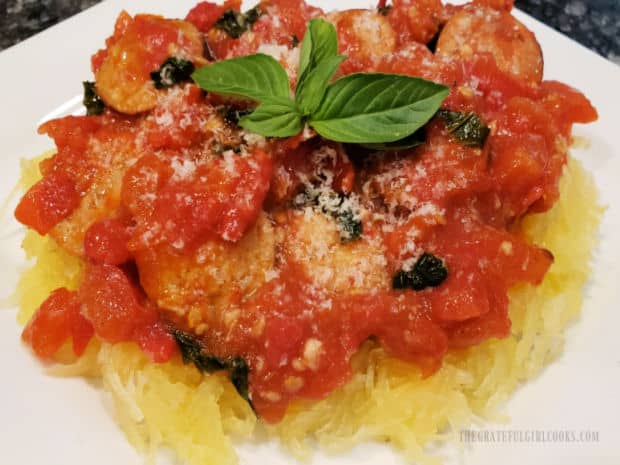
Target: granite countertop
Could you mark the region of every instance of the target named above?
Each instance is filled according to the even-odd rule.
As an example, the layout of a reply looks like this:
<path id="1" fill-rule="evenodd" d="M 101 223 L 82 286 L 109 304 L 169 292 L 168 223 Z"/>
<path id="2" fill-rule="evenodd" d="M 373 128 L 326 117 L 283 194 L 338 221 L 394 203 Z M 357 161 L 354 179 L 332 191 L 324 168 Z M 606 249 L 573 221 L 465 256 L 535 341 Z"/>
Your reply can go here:
<path id="1" fill-rule="evenodd" d="M 515 6 L 535 17 L 616 63 L 620 64 L 620 0 L 515 0 Z M 0 51 L 70 16 L 99 2 L 101 0 L 4 0 L 0 9 Z"/>

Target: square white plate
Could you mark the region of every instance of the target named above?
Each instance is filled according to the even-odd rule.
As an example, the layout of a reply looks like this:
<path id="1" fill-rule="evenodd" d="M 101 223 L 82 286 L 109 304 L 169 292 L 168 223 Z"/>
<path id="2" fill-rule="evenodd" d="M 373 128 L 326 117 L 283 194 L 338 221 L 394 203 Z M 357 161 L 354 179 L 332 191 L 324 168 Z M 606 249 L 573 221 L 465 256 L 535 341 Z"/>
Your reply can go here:
<path id="1" fill-rule="evenodd" d="M 620 68 L 525 15 L 516 14 L 536 33 L 545 55 L 545 78 L 561 80 L 583 91 L 598 109 L 601 118 L 594 124 L 576 127 L 574 133 L 590 140 L 589 148 L 573 152 L 594 175 L 604 204 L 609 206 L 602 224 L 591 283 L 587 287 L 582 317 L 569 331 L 564 355 L 538 378 L 519 390 L 506 408 L 513 420 L 508 425 L 487 425 L 487 430 L 592 431 L 598 434 L 598 442 L 578 443 L 549 442 L 543 443 L 500 442 L 479 444 L 455 455 L 448 463 L 521 465 L 529 463 L 575 465 L 616 465 L 620 463 L 620 308 L 620 245 L 620 154 L 617 149 L 620 117 Z M 131 447 L 114 421 L 102 391 L 80 379 L 62 379 L 44 376 L 41 366 L 21 344 L 14 310 L 1 310 L 0 315 L 0 367 L 2 374 L 0 388 L 0 463 L 15 465 L 79 465 L 142 464 L 142 459 Z M 15 183 L 19 172 L 18 159 L 35 156 L 51 146 L 51 140 L 35 134 L 38 124 L 54 110 L 65 111 L 74 107 L 81 94 L 81 81 L 91 79 L 89 58 L 111 32 L 116 16 L 125 7 L 130 13 L 149 12 L 182 17 L 196 1 L 135 0 L 131 2 L 108 0 L 0 54 L 0 125 L 1 131 L 0 198 L 5 198 Z M 19 246 L 22 230 L 13 219 L 11 208 L 3 213 L 0 233 L 0 297 L 10 296 L 19 272 L 25 265 Z M 394 464 L 402 462 L 388 447 L 365 444 L 346 455 L 327 457 L 318 453 L 313 464 Z M 294 461 L 281 452 L 277 443 L 242 445 L 239 449 L 242 464 L 286 464 Z M 369 7 L 374 3 L 367 0 L 337 1 L 338 8 Z M 329 10 L 336 4 L 326 0 L 313 2 Z"/>

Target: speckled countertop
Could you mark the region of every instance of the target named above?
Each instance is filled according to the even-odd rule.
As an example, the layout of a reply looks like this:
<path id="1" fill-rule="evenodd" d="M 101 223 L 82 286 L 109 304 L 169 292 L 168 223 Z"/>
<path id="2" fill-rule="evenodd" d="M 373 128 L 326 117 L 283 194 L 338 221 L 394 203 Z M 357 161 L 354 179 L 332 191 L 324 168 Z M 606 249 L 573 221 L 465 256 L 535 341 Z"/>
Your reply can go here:
<path id="1" fill-rule="evenodd" d="M 539 19 L 600 54 L 620 64 L 620 0 L 515 0 L 516 7 Z M 99 2 L 101 0 L 2 0 L 0 8 L 0 51 L 74 14 Z"/>

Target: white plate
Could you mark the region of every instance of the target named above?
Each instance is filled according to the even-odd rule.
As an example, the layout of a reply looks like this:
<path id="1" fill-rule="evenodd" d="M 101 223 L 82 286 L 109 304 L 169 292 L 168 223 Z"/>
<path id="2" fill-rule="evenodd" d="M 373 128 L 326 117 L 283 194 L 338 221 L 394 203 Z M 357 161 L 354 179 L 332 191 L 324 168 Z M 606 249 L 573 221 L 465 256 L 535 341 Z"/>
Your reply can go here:
<path id="1" fill-rule="evenodd" d="M 508 425 L 487 425 L 487 430 L 592 431 L 598 433 L 598 442 L 568 444 L 560 442 L 532 443 L 505 442 L 479 444 L 456 455 L 449 463 L 516 464 L 538 463 L 572 465 L 617 465 L 620 461 L 620 342 L 619 276 L 620 272 L 620 154 L 616 148 L 620 115 L 620 68 L 528 17 L 518 14 L 520 18 L 535 32 L 545 53 L 546 78 L 561 80 L 585 92 L 600 112 L 600 120 L 594 124 L 575 127 L 575 133 L 590 140 L 590 148 L 575 153 L 594 174 L 604 203 L 609 206 L 604 219 L 591 283 L 587 287 L 582 318 L 568 331 L 568 340 L 563 357 L 517 393 L 506 408 L 513 420 Z M 21 344 L 14 310 L 0 311 L 0 462 L 9 465 L 80 465 L 141 464 L 142 460 L 132 449 L 115 423 L 101 390 L 80 379 L 58 379 L 43 375 L 41 366 Z M 143 11 L 181 17 L 195 1 L 136 0 L 129 2 L 109 0 L 0 54 L 0 125 L 1 131 L 0 198 L 5 198 L 18 178 L 18 159 L 35 156 L 52 145 L 49 140 L 35 134 L 38 123 L 55 109 L 67 110 L 64 104 L 81 93 L 81 81 L 90 79 L 89 58 L 111 32 L 115 17 L 124 6 L 132 13 Z M 9 211 L 3 213 L 0 237 L 0 297 L 9 295 L 24 264 L 19 248 L 21 231 Z M 402 462 L 388 447 L 365 445 L 344 456 L 330 457 L 315 455 L 315 464 L 394 464 Z M 283 464 L 293 462 L 274 443 L 258 446 L 242 445 L 239 450 L 242 464 Z M 338 8 L 372 6 L 369 0 L 338 1 Z M 325 0 L 314 2 L 328 9 L 336 3 Z"/>

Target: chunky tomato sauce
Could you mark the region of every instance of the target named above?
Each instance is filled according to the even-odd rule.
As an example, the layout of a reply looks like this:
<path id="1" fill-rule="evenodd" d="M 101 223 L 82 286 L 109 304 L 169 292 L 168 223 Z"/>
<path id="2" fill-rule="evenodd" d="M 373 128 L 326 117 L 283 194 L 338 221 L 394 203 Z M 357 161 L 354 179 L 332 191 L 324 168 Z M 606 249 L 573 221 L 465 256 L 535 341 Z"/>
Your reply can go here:
<path id="1" fill-rule="evenodd" d="M 23 338 L 40 358 L 50 358 L 68 339 L 79 356 L 93 336 L 109 343 L 134 341 L 153 362 L 164 362 L 178 355 L 174 329 L 193 335 L 208 353 L 224 360 L 241 356 L 249 368 L 249 395 L 256 412 L 268 421 L 280 420 L 291 400 L 323 397 L 350 379 L 350 359 L 364 341 L 373 339 L 391 355 L 417 364 L 427 376 L 439 368 L 446 352 L 510 334 L 507 289 L 519 283 L 539 284 L 553 261 L 552 253 L 527 242 L 519 235 L 519 221 L 526 213 L 547 211 L 558 198 L 558 182 L 566 160 L 572 124 L 594 121 L 597 113 L 582 94 L 556 81 L 542 81 L 542 55 L 533 35 L 509 14 L 512 1 L 480 0 L 464 7 L 443 6 L 439 0 L 395 0 L 390 8 L 325 13 L 296 0 L 262 2 L 260 18 L 240 38 L 231 37 L 215 23 L 230 9 L 239 10 L 240 2 L 232 0 L 221 7 L 204 1 L 190 11 L 185 21 L 122 13 L 111 38 L 92 60 L 97 90 L 107 107 L 101 115 L 62 118 L 42 124 L 40 131 L 54 138 L 58 153 L 41 164 L 42 179 L 25 194 L 15 212 L 17 219 L 88 262 L 79 291 L 55 290 L 24 329 Z M 412 75 L 445 84 L 452 89 L 442 108 L 477 115 L 491 130 L 482 148 L 461 143 L 438 115 L 425 126 L 425 143 L 409 150 L 378 153 L 321 139 L 310 130 L 290 139 L 265 139 L 241 130 L 230 115 L 247 108 L 247 103 L 207 94 L 189 82 L 157 90 L 149 77 L 170 56 L 181 56 L 199 66 L 211 61 L 262 51 L 275 54 L 295 82 L 294 58 L 308 19 L 322 16 L 336 25 L 341 52 L 348 55 L 339 72 L 377 71 Z M 425 252 L 441 259 L 448 275 L 439 285 L 419 290 L 395 288 L 392 278 L 415 263 Z M 355 203 L 361 237 L 340 241 L 335 216 L 315 204 L 311 192 L 322 192 Z"/>

